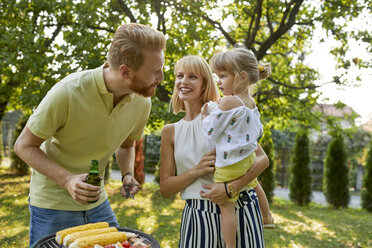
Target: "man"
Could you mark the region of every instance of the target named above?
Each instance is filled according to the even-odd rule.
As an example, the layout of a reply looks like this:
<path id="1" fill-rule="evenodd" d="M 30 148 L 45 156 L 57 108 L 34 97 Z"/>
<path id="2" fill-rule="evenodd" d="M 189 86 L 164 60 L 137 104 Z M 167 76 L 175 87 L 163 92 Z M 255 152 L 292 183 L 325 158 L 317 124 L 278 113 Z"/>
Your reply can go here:
<path id="1" fill-rule="evenodd" d="M 149 97 L 153 95 L 156 87 L 163 79 L 165 38 L 163 34 L 147 26 L 139 24 L 125 24 L 118 29 L 114 35 L 108 55 L 108 62 L 98 68 L 71 74 L 55 85 L 48 93 L 30 118 L 16 142 L 15 147 L 16 154 L 33 168 L 30 185 L 29 209 L 30 213 L 30 246 L 43 237 L 65 228 L 92 222 L 107 221 L 112 226 L 119 226 L 109 203 L 102 182 L 101 187 L 93 186 L 84 182 L 92 159 L 99 160 L 99 172 L 102 177 L 108 160 L 114 151 L 121 171 L 123 184 L 121 191 L 124 197 L 124 186 L 129 186 L 130 194 L 135 194 L 138 190 L 137 181 L 133 178 L 134 156 L 134 142 L 141 138 L 150 113 L 151 101 Z M 88 203 L 97 200 L 95 203 Z"/>

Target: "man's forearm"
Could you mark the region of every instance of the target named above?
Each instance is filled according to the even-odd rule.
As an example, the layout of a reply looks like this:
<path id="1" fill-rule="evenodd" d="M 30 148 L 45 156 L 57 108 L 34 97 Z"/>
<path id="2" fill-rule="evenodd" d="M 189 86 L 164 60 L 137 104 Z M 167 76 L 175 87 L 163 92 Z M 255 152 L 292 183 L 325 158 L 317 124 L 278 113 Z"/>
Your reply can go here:
<path id="1" fill-rule="evenodd" d="M 29 165 L 40 173 L 46 176 L 50 179 L 54 181 L 63 187 L 66 187 L 66 184 L 70 178 L 73 174 L 63 168 L 53 161 L 48 158 L 44 152 L 40 149 L 40 145 L 44 142 L 44 139 L 36 136 L 26 126 L 19 136 L 14 146 L 14 149 L 17 155 Z"/>
<path id="2" fill-rule="evenodd" d="M 133 147 L 119 147 L 117 151 L 115 152 L 116 158 L 116 160 L 120 169 L 122 175 L 123 175 L 128 172 L 134 172 L 135 151 L 135 148 Z"/>
<path id="3" fill-rule="evenodd" d="M 49 159 L 43 151 L 38 147 L 31 146 L 29 147 L 25 147 L 17 149 L 17 155 L 29 165 L 40 173 L 59 184 L 60 186 L 65 187 L 68 180 L 73 174 L 68 171 L 60 166 L 56 163 Z"/>

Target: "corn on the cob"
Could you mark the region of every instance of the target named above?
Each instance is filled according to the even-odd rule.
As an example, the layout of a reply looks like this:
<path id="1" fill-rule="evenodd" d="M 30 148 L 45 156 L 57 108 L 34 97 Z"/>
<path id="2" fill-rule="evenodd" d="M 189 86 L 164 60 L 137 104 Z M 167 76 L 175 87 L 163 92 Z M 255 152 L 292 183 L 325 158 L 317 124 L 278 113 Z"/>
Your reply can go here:
<path id="1" fill-rule="evenodd" d="M 108 227 L 110 225 L 106 222 L 97 222 L 99 223 L 94 223 L 77 226 L 65 229 L 60 231 L 56 233 L 56 235 L 55 239 L 58 244 L 62 244 L 63 242 L 64 237 L 69 234 L 71 234 L 75 232 L 87 230 L 91 229 L 104 228 Z"/>
<path id="2" fill-rule="evenodd" d="M 75 232 L 71 234 L 66 235 L 63 240 L 63 245 L 67 247 L 70 244 L 76 240 L 76 239 L 84 237 L 98 234 L 112 232 L 116 232 L 118 231 L 116 227 L 107 227 L 109 228 L 104 228 L 92 229 L 81 231 Z"/>
<path id="3" fill-rule="evenodd" d="M 92 247 L 96 244 L 103 246 L 110 244 L 114 244 L 118 242 L 121 242 L 126 240 L 126 234 L 123 232 L 108 232 L 110 233 L 105 233 L 101 234 L 88 236 L 77 239 L 67 247 L 70 248 L 81 248 Z"/>

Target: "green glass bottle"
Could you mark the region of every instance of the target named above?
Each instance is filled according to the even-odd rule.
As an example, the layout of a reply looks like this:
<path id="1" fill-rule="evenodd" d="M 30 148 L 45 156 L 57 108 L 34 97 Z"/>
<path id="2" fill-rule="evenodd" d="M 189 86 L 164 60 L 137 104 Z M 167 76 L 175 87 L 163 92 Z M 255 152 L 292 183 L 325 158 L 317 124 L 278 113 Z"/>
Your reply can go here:
<path id="1" fill-rule="evenodd" d="M 99 175 L 98 165 L 98 161 L 96 160 L 92 160 L 91 163 L 91 165 L 88 176 L 87 175 L 86 183 L 88 183 L 95 186 L 100 186 L 101 184 L 101 179 Z M 99 201 L 97 200 L 95 201 L 89 201 L 89 203 L 93 203 Z"/>

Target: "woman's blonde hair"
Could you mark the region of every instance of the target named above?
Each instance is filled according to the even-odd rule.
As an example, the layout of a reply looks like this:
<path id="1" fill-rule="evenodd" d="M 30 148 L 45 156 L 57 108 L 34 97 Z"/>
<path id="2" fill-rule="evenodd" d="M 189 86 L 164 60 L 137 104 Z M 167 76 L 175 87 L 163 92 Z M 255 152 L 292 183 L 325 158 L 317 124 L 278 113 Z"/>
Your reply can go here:
<path id="1" fill-rule="evenodd" d="M 200 100 L 203 104 L 209 101 L 216 101 L 219 99 L 219 95 L 217 87 L 214 81 L 211 69 L 207 62 L 202 58 L 198 56 L 190 55 L 182 58 L 178 61 L 175 67 L 174 72 L 175 75 L 181 69 L 185 71 L 193 72 L 203 77 L 203 84 L 202 89 L 203 87 L 202 95 L 200 96 Z M 185 111 L 185 106 L 183 101 L 179 97 L 179 92 L 175 84 L 170 104 L 170 109 L 173 108 L 173 113 L 176 114 L 182 111 Z"/>
<path id="2" fill-rule="evenodd" d="M 260 65 L 252 51 L 244 48 L 235 48 L 228 51 L 218 53 L 213 56 L 210 62 L 213 71 L 227 71 L 235 77 L 234 86 L 234 93 L 238 93 L 248 88 L 256 83 L 260 80 L 267 78 L 271 75 L 271 66 L 269 63 Z M 247 75 L 247 80 L 242 80 L 242 72 L 245 72 Z"/>
<path id="3" fill-rule="evenodd" d="M 115 32 L 109 51 L 108 56 L 108 60 L 109 66 L 115 70 L 119 69 L 120 65 L 125 64 L 132 68 L 132 69 L 136 71 L 140 68 L 144 61 L 144 56 L 142 52 L 143 49 L 148 49 L 152 51 L 163 50 L 165 49 L 166 42 L 165 37 L 163 33 L 143 24 L 133 23 L 123 25 Z"/>

